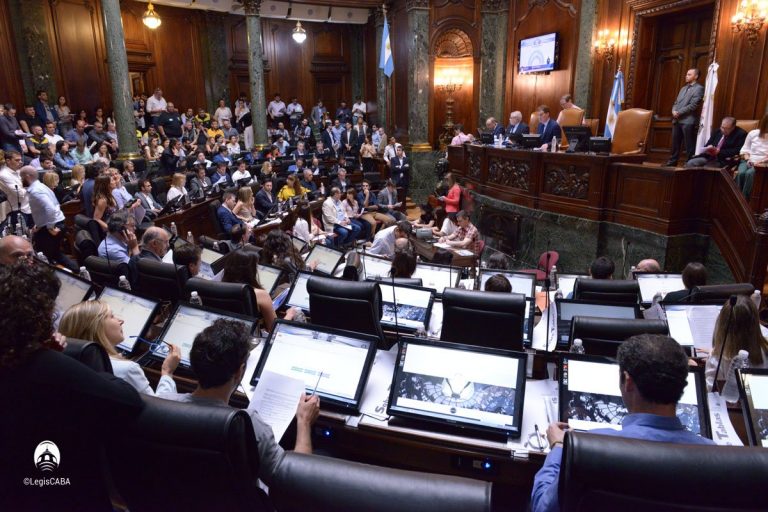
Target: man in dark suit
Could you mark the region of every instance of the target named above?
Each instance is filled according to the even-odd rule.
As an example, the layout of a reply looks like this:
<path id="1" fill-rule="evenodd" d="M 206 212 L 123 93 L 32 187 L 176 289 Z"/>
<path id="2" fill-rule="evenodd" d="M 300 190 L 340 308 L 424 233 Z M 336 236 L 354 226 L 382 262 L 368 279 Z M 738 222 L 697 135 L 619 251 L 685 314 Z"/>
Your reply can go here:
<path id="1" fill-rule="evenodd" d="M 190 188 L 189 195 L 191 199 L 200 199 L 205 197 L 206 192 L 212 185 L 211 179 L 206 176 L 206 172 L 204 166 L 196 166 L 195 175 L 190 181 Z"/>
<path id="2" fill-rule="evenodd" d="M 396 186 L 402 187 L 405 191 L 407 196 L 410 173 L 410 161 L 404 154 L 403 147 L 399 144 L 396 148 L 396 155 L 390 160 L 390 175 Z"/>
<path id="3" fill-rule="evenodd" d="M 353 156 L 356 154 L 357 142 L 356 136 L 354 131 L 353 131 L 351 122 L 347 121 L 345 124 L 345 128 L 342 132 L 341 137 L 341 152 L 346 156 Z"/>
<path id="4" fill-rule="evenodd" d="M 696 82 L 701 74 L 698 69 L 692 68 L 687 71 L 685 78 L 686 85 L 682 87 L 672 107 L 672 151 L 669 159 L 665 165 L 670 166 L 676 166 L 680 155 L 680 143 L 685 143 L 687 158 L 694 158 L 696 142 L 696 135 L 699 124 L 699 118 L 703 101 L 704 91 L 704 86 Z"/>
<path id="5" fill-rule="evenodd" d="M 224 188 L 233 186 L 234 184 L 227 170 L 227 163 L 222 161 L 217 163 L 217 167 L 216 172 L 212 175 L 211 180 L 212 184 L 215 185 L 221 183 L 220 187 L 224 187 Z"/>
<path id="6" fill-rule="evenodd" d="M 223 231 L 229 235 L 233 234 L 233 230 L 235 227 L 244 225 L 244 222 L 237 217 L 232 211 L 236 204 L 237 200 L 235 194 L 230 192 L 225 192 L 222 198 L 222 203 L 217 210 L 217 216 L 223 230 Z"/>
<path id="7" fill-rule="evenodd" d="M 142 207 L 144 207 L 146 220 L 151 220 L 157 217 L 162 209 L 162 205 L 156 200 L 152 194 L 152 185 L 149 179 L 144 178 L 139 181 L 139 191 L 137 191 L 134 197 L 138 198 Z"/>
<path id="8" fill-rule="evenodd" d="M 493 117 L 491 117 L 486 120 L 486 128 L 488 132 L 492 132 L 495 141 L 497 136 L 504 136 L 504 127 Z"/>
<path id="9" fill-rule="evenodd" d="M 530 130 L 528 125 L 522 122 L 522 113 L 519 111 L 515 111 L 510 114 L 509 119 L 509 124 L 505 131 L 505 138 L 508 139 L 513 135 L 517 135 L 528 134 Z"/>
<path id="10" fill-rule="evenodd" d="M 273 187 L 273 183 L 271 180 L 267 180 L 255 196 L 254 200 L 256 209 L 260 213 L 262 217 L 268 214 L 268 212 L 272 209 L 276 202 L 275 198 L 272 191 Z"/>
<path id="11" fill-rule="evenodd" d="M 347 171 L 342 165 L 344 164 L 340 160 L 339 167 L 337 173 L 337 178 L 331 182 L 331 188 L 336 187 L 342 192 L 342 196 L 346 194 L 346 189 L 353 185 L 346 179 Z"/>
<path id="12" fill-rule="evenodd" d="M 328 122 L 325 129 L 321 135 L 321 140 L 325 148 L 329 149 L 331 153 L 335 155 L 338 148 L 338 145 L 335 140 L 332 130 L 332 125 Z"/>
<path id="13" fill-rule="evenodd" d="M 686 163 L 684 167 L 723 167 L 731 163 L 733 158 L 739 154 L 741 148 L 744 144 L 747 135 L 746 131 L 736 126 L 736 118 L 728 116 L 723 118 L 720 128 L 711 135 L 704 148 L 702 153 L 695 156 Z"/>
<path id="14" fill-rule="evenodd" d="M 558 141 L 562 136 L 561 129 L 557 122 L 551 119 L 549 106 L 541 105 L 537 109 L 537 113 L 539 120 L 537 132 L 540 135 L 542 144 L 541 149 L 544 150 L 549 150 L 553 137 L 557 137 Z"/>

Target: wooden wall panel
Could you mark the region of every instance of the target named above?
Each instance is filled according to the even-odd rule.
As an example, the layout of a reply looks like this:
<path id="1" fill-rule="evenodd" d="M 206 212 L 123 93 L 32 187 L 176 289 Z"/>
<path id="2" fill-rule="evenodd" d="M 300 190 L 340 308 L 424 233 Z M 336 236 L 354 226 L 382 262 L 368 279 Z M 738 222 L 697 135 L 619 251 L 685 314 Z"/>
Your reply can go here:
<path id="1" fill-rule="evenodd" d="M 0 91 L 2 91 L 2 96 L 0 102 L 7 103 L 13 103 L 17 108 L 21 108 L 24 102 L 24 94 L 12 29 L 10 12 L 8 6 L 8 0 L 0 0 Z"/>

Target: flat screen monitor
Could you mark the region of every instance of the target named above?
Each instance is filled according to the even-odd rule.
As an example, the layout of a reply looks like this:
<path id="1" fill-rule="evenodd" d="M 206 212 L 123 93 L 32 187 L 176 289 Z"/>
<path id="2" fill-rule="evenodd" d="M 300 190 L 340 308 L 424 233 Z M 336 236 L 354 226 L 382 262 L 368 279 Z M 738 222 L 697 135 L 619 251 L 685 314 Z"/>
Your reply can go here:
<path id="1" fill-rule="evenodd" d="M 494 143 L 493 132 L 485 131 L 480 131 L 480 136 L 482 144 L 487 145 L 493 145 Z"/>
<path id="2" fill-rule="evenodd" d="M 307 267 L 310 267 L 316 263 L 315 272 L 331 276 L 344 255 L 343 252 L 333 249 L 321 244 L 316 244 L 310 251 L 305 261 Z"/>
<path id="3" fill-rule="evenodd" d="M 361 279 L 381 279 L 388 278 L 391 267 L 392 261 L 388 259 L 374 255 L 358 253 L 360 257 L 362 272 Z"/>
<path id="4" fill-rule="evenodd" d="M 721 309 L 721 305 L 675 304 L 662 304 L 669 328 L 670 336 L 684 347 L 695 347 L 701 349 L 711 350 L 715 325 Z"/>
<path id="5" fill-rule="evenodd" d="M 415 331 L 420 328 L 427 329 L 431 315 L 432 308 L 436 293 L 434 289 L 411 286 L 389 284 L 385 281 L 378 281 L 382 296 L 383 313 L 381 319 L 381 324 L 386 327 L 411 332 Z"/>
<path id="6" fill-rule="evenodd" d="M 291 236 L 291 240 L 295 250 L 296 250 L 298 254 L 302 254 L 307 248 L 308 246 L 307 242 L 306 242 L 299 238 L 294 236 Z"/>
<path id="7" fill-rule="evenodd" d="M 556 303 L 557 319 L 558 343 L 567 345 L 569 341 L 571 328 L 571 323 L 574 316 L 585 316 L 602 318 L 631 319 L 637 319 L 642 318 L 639 305 L 635 304 L 620 305 L 612 304 L 602 304 L 565 299 L 557 299 Z"/>
<path id="8" fill-rule="evenodd" d="M 660 291 L 663 297 L 670 292 L 685 289 L 682 279 L 682 274 L 666 273 L 654 273 L 636 272 L 632 275 L 638 282 L 640 288 L 642 303 L 651 303 L 655 294 Z"/>
<path id="9" fill-rule="evenodd" d="M 308 272 L 301 271 L 297 273 L 296 277 L 284 302 L 289 307 L 296 307 L 301 309 L 306 315 L 310 310 L 309 295 L 307 289 L 307 283 L 312 274 Z"/>
<path id="10" fill-rule="evenodd" d="M 590 151 L 596 153 L 610 153 L 612 148 L 612 142 L 611 138 L 605 137 L 596 137 L 590 137 Z"/>
<path id="11" fill-rule="evenodd" d="M 538 134 L 523 134 L 521 143 L 523 148 L 532 149 L 536 149 L 542 145 L 541 136 Z"/>
<path id="12" fill-rule="evenodd" d="M 619 385 L 619 364 L 613 359 L 594 356 L 567 354 L 562 356 L 559 377 L 559 395 L 558 399 L 560 420 L 568 423 L 573 430 L 585 431 L 601 428 L 621 430 L 621 422 L 628 411 L 623 402 Z M 677 406 L 677 415 L 686 429 L 703 437 L 711 438 L 707 398 L 703 367 L 689 367 L 688 383 Z"/>
<path id="13" fill-rule="evenodd" d="M 740 377 L 737 381 L 739 385 L 740 399 L 745 420 L 748 439 L 750 446 L 757 446 L 768 448 L 768 369 L 753 369 L 740 370 Z"/>
<path id="14" fill-rule="evenodd" d="M 303 381 L 308 394 L 315 390 L 323 404 L 353 412 L 358 410 L 360 401 L 376 351 L 377 337 L 307 324 L 300 324 L 278 320 L 273 328 L 251 380 L 251 385 L 256 385 L 263 371 L 269 371 Z"/>
<path id="15" fill-rule="evenodd" d="M 160 302 L 145 298 L 117 288 L 105 286 L 98 299 L 109 305 L 114 315 L 122 319 L 124 340 L 116 347 L 128 353 L 132 352 L 138 339 L 147 339 L 147 334 L 158 311 Z"/>
<path id="16" fill-rule="evenodd" d="M 563 126 L 562 130 L 568 141 L 569 145 L 567 152 L 585 152 L 589 150 L 589 142 L 592 135 L 590 126 L 577 125 L 579 126 Z"/>
<path id="17" fill-rule="evenodd" d="M 573 291 L 577 279 L 586 279 L 591 277 L 586 274 L 562 274 L 558 273 L 556 276 L 556 280 L 557 282 L 555 286 L 556 288 L 561 290 L 565 299 L 574 292 Z"/>
<path id="18" fill-rule="evenodd" d="M 400 342 L 387 410 L 388 414 L 406 419 L 429 422 L 462 429 L 468 436 L 475 430 L 506 437 L 520 437 L 525 387 L 526 354 L 517 352 L 424 339 L 408 339 Z"/>
<path id="19" fill-rule="evenodd" d="M 511 292 L 523 294 L 528 298 L 535 298 L 536 274 L 484 268 L 481 268 L 479 272 L 480 289 L 485 290 L 486 281 L 495 275 L 503 275 L 510 283 L 512 288 Z"/>
<path id="20" fill-rule="evenodd" d="M 159 358 L 164 358 L 168 353 L 168 343 L 180 346 L 181 355 L 181 365 L 190 366 L 189 355 L 196 335 L 216 321 L 220 319 L 234 320 L 239 321 L 246 325 L 247 329 L 252 333 L 258 322 L 251 317 L 205 307 L 192 305 L 187 303 L 178 303 L 167 321 L 164 328 L 157 340 L 157 346 L 153 351 L 153 355 Z"/>
<path id="21" fill-rule="evenodd" d="M 259 282 L 264 290 L 268 291 L 271 295 L 276 287 L 278 286 L 282 272 L 281 269 L 273 266 L 258 264 L 258 276 Z"/>
<path id="22" fill-rule="evenodd" d="M 442 265 L 421 263 L 417 263 L 416 269 L 411 277 L 422 279 L 423 287 L 435 289 L 438 295 L 442 295 L 444 288 L 453 287 L 457 286 L 461 273 L 459 268 Z"/>
<path id="23" fill-rule="evenodd" d="M 93 290 L 93 283 L 63 270 L 56 268 L 55 273 L 61 284 L 59 292 L 55 302 L 55 319 L 60 319 L 66 311 L 74 305 L 88 299 Z"/>
<path id="24" fill-rule="evenodd" d="M 223 263 L 226 257 L 227 256 L 207 248 L 201 248 L 201 264 L 200 273 L 202 277 L 209 279 L 213 279 L 216 274 L 223 270 Z"/>
<path id="25" fill-rule="evenodd" d="M 538 36 L 522 39 L 519 41 L 519 73 L 523 74 L 532 73 L 548 72 L 557 69 L 558 45 L 558 33 L 549 33 Z"/>

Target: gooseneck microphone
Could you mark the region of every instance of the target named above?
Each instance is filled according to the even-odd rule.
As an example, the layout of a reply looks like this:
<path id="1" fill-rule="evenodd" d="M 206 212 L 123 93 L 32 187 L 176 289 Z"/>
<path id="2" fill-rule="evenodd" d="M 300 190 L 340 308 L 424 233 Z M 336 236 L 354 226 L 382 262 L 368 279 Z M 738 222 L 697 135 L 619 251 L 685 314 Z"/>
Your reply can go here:
<path id="1" fill-rule="evenodd" d="M 550 239 L 548 239 L 546 249 L 546 261 L 544 285 L 545 297 L 545 308 L 547 312 L 546 341 L 545 348 L 547 353 L 549 351 L 550 325 L 551 318 L 549 290 L 551 286 L 550 273 L 550 259 L 551 255 L 550 250 Z"/>

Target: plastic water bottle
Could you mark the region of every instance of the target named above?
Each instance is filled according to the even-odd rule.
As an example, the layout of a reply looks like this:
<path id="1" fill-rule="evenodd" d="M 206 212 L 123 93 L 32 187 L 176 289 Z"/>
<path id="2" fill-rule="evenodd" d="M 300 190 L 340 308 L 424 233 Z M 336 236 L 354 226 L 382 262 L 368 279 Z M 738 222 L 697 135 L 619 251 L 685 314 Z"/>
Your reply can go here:
<path id="1" fill-rule="evenodd" d="M 24 234 L 23 229 L 21 225 L 21 222 L 17 222 L 15 232 L 16 236 L 22 237 Z"/>
<path id="2" fill-rule="evenodd" d="M 45 263 L 50 263 L 48 259 L 44 254 L 44 253 L 40 251 L 36 253 L 36 258 Z"/>
<path id="3" fill-rule="evenodd" d="M 129 282 L 126 277 L 127 276 L 121 275 L 119 277 L 118 287 L 123 290 L 127 291 L 131 291 L 131 286 Z"/>
<path id="4" fill-rule="evenodd" d="M 217 252 L 219 252 L 219 245 L 218 241 L 214 241 L 212 245 L 213 250 Z"/>
<path id="5" fill-rule="evenodd" d="M 559 288 L 557 288 L 555 294 L 555 299 L 563 299 L 564 297 L 562 290 Z"/>
<path id="6" fill-rule="evenodd" d="M 170 228 L 170 230 L 173 236 L 176 237 L 178 236 L 178 230 L 175 222 L 172 222 Z"/>
<path id="7" fill-rule="evenodd" d="M 748 358 L 749 354 L 746 350 L 740 350 L 738 354 L 734 358 L 731 363 L 727 376 L 726 383 L 723 388 L 721 395 L 727 402 L 736 402 L 739 397 L 738 388 L 735 371 L 738 369 L 745 369 L 749 368 L 749 362 Z"/>
<path id="8" fill-rule="evenodd" d="M 556 282 L 557 270 L 556 265 L 552 265 L 549 275 L 550 287 L 554 287 L 556 286 Z"/>
<path id="9" fill-rule="evenodd" d="M 195 239 L 191 231 L 188 231 L 187 236 L 187 242 L 193 245 L 195 244 Z"/>
<path id="10" fill-rule="evenodd" d="M 550 149 L 550 152 L 557 152 L 557 136 L 553 137 Z"/>
<path id="11" fill-rule="evenodd" d="M 189 302 L 193 305 L 202 306 L 202 300 L 199 296 L 198 292 L 196 291 L 192 291 L 191 294 Z"/>
<path id="12" fill-rule="evenodd" d="M 751 298 L 757 309 L 759 310 L 761 305 L 761 300 L 762 300 L 761 296 L 761 292 L 759 290 L 755 290 L 752 295 Z"/>
<path id="13" fill-rule="evenodd" d="M 89 273 L 89 272 L 85 266 L 81 266 L 79 270 L 79 277 L 80 277 L 86 280 L 91 281 L 91 277 Z"/>
<path id="14" fill-rule="evenodd" d="M 582 339 L 577 338 L 573 340 L 573 341 L 570 348 L 570 353 L 579 354 L 585 354 L 585 348 L 584 350 Z"/>

